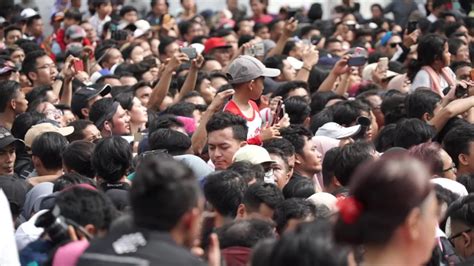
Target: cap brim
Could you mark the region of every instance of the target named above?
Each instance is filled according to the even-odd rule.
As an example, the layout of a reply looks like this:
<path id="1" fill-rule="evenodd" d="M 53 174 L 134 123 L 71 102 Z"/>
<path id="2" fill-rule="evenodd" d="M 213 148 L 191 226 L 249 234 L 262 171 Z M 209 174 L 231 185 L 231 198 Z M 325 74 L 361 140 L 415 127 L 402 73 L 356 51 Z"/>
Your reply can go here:
<path id="1" fill-rule="evenodd" d="M 112 88 L 111 87 L 109 84 L 105 84 L 99 91 L 99 93 L 101 96 L 105 96 L 110 93 Z"/>
<path id="2" fill-rule="evenodd" d="M 12 136 L 11 137 L 11 138 L 9 137 L 0 143 L 0 148 L 3 148 L 14 143 L 18 145 L 20 145 L 24 146 L 26 144 L 20 139 L 18 139 Z"/>
<path id="3" fill-rule="evenodd" d="M 356 125 L 354 126 L 343 128 L 340 129 L 340 133 L 337 135 L 336 139 L 342 139 L 351 137 L 359 133 L 361 129 L 361 125 Z"/>
<path id="4" fill-rule="evenodd" d="M 280 75 L 281 73 L 282 72 L 278 69 L 272 68 L 266 68 L 262 70 L 262 73 L 263 71 L 262 76 L 267 77 L 276 77 Z"/>
<path id="5" fill-rule="evenodd" d="M 288 58 L 287 56 L 287 60 L 290 64 L 295 70 L 298 70 L 302 68 L 304 64 L 303 61 L 297 59 L 293 57 L 289 56 Z"/>
<path id="6" fill-rule="evenodd" d="M 64 136 L 68 136 L 72 134 L 74 131 L 74 127 L 72 126 L 68 126 L 66 127 L 58 128 L 58 133 Z"/>

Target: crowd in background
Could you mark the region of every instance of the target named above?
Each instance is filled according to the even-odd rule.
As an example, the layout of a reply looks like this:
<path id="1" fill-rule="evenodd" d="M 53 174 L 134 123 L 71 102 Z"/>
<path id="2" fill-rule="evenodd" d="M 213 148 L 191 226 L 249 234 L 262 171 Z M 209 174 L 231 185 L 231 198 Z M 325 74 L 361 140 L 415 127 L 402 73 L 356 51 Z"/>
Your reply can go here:
<path id="1" fill-rule="evenodd" d="M 474 264 L 474 139 L 474 4 L 468 0 L 393 0 L 386 6 L 372 4 L 370 16 L 361 16 L 359 2 L 344 0 L 333 9 L 329 20 L 323 20 L 323 7 L 316 2 L 307 9 L 282 6 L 277 14 L 267 13 L 268 0 L 249 0 L 249 11 L 236 0 L 227 0 L 225 10 L 197 12 L 198 0 L 181 0 L 181 13 L 170 12 L 167 0 L 152 0 L 146 17 L 124 0 L 89 0 L 86 13 L 78 0 L 56 0 L 51 17 L 43 17 L 34 9 L 4 1 L 0 5 L 0 265 L 282 265 L 470 265 Z M 45 23 L 54 28 L 52 35 L 44 35 Z"/>

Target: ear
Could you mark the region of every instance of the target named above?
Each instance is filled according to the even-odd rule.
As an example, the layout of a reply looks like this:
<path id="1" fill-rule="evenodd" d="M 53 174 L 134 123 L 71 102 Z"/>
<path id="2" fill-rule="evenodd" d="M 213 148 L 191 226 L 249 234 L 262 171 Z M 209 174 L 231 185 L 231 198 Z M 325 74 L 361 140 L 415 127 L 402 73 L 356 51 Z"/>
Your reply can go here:
<path id="1" fill-rule="evenodd" d="M 296 153 L 295 156 L 295 164 L 302 164 L 303 160 L 302 156 L 300 154 Z"/>
<path id="2" fill-rule="evenodd" d="M 32 156 L 32 161 L 35 168 L 36 168 L 42 165 L 41 161 L 37 156 L 33 155 Z"/>
<path id="3" fill-rule="evenodd" d="M 181 219 L 183 227 L 188 230 L 194 227 L 196 223 L 194 222 L 198 219 L 200 219 L 200 212 L 198 208 L 192 208 L 192 209 L 184 214 Z"/>
<path id="4" fill-rule="evenodd" d="M 341 183 L 339 181 L 336 177 L 333 177 L 332 180 L 332 184 L 336 187 L 342 187 Z"/>
<path id="5" fill-rule="evenodd" d="M 88 117 L 89 115 L 89 109 L 87 108 L 83 108 L 82 107 L 81 112 L 84 117 Z"/>
<path id="6" fill-rule="evenodd" d="M 312 118 L 308 117 L 306 118 L 305 119 L 303 123 L 303 125 L 305 128 L 309 128 L 310 126 L 310 119 Z"/>
<path id="7" fill-rule="evenodd" d="M 241 144 L 238 146 L 242 147 L 246 146 L 248 144 L 247 141 L 243 141 L 239 143 Z"/>
<path id="8" fill-rule="evenodd" d="M 432 119 L 431 115 L 429 113 L 425 112 L 422 116 L 422 120 L 426 122 L 427 122 Z"/>
<path id="9" fill-rule="evenodd" d="M 244 204 L 239 204 L 236 216 L 236 218 L 242 218 L 242 219 L 246 217 L 246 208 Z"/>
<path id="10" fill-rule="evenodd" d="M 407 235 L 412 239 L 417 239 L 420 237 L 419 222 L 421 218 L 421 212 L 419 208 L 414 208 L 409 214 L 406 219 L 405 222 L 404 226 L 406 230 Z"/>
<path id="11" fill-rule="evenodd" d="M 35 81 L 37 78 L 37 74 L 34 72 L 28 72 L 27 75 L 27 77 L 33 81 Z"/>
<path id="12" fill-rule="evenodd" d="M 460 164 L 465 166 L 470 164 L 469 163 L 469 162 L 466 154 L 461 153 L 458 155 L 458 159 Z"/>
<path id="13" fill-rule="evenodd" d="M 10 100 L 10 105 L 13 110 L 16 110 L 16 103 L 15 99 L 11 99 L 13 100 Z"/>
<path id="14" fill-rule="evenodd" d="M 109 121 L 105 121 L 104 124 L 103 130 L 110 131 L 112 131 L 112 126 L 110 122 Z"/>
<path id="15" fill-rule="evenodd" d="M 466 246 L 466 248 L 470 246 L 472 243 L 472 239 L 470 235 L 468 233 L 464 232 L 463 234 L 462 232 L 462 238 L 464 243 L 463 244 L 465 248 Z"/>

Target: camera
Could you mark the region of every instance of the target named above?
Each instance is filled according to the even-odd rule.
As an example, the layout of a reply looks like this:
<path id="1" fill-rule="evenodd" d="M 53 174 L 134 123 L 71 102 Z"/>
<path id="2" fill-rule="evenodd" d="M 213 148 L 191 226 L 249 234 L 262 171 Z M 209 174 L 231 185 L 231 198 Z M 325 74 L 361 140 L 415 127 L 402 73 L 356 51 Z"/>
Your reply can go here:
<path id="1" fill-rule="evenodd" d="M 57 205 L 51 210 L 50 210 L 38 217 L 37 221 L 35 223 L 36 227 L 44 228 L 45 233 L 47 233 L 53 243 L 62 243 L 71 240 L 68 231 L 68 225 L 65 218 L 60 214 L 60 210 Z"/>
<path id="2" fill-rule="evenodd" d="M 254 56 L 264 56 L 265 52 L 264 46 L 263 42 L 260 42 L 253 45 L 248 49 L 245 50 L 245 54 L 247 55 Z"/>

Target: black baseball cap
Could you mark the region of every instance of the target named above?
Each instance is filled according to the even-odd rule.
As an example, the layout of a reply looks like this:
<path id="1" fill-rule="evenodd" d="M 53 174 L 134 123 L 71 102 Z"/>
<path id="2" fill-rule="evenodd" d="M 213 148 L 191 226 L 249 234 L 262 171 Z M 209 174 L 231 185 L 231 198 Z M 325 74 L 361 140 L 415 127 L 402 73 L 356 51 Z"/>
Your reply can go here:
<path id="1" fill-rule="evenodd" d="M 94 84 L 79 88 L 73 95 L 71 103 L 71 109 L 73 113 L 79 117 L 83 117 L 82 116 L 81 110 L 87 106 L 87 102 L 98 95 L 105 96 L 111 92 L 111 86 L 107 84 Z"/>
<path id="2" fill-rule="evenodd" d="M 3 149 L 9 145 L 13 143 L 17 144 L 18 145 L 24 145 L 23 141 L 14 137 L 8 129 L 2 126 L 0 126 L 0 149 Z"/>
<path id="3" fill-rule="evenodd" d="M 0 176 L 0 190 L 4 190 L 3 191 L 6 197 L 9 202 L 11 211 L 15 215 L 19 215 L 24 205 L 26 199 L 26 195 L 28 191 L 28 187 L 25 181 L 19 178 L 12 176 Z"/>

